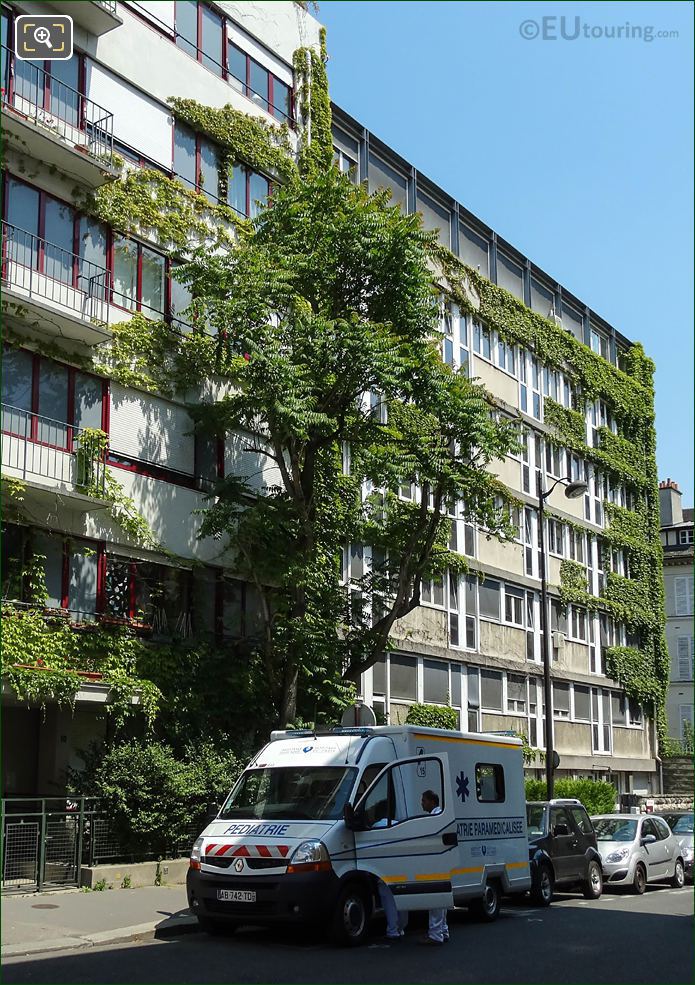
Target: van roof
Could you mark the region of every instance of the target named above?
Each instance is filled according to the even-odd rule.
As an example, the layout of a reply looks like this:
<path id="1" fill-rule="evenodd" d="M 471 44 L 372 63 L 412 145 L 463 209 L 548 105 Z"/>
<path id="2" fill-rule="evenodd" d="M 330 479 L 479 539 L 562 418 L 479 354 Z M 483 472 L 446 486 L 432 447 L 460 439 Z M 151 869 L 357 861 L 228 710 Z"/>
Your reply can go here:
<path id="1" fill-rule="evenodd" d="M 415 735 L 429 735 L 473 740 L 478 743 L 486 743 L 521 746 L 523 741 L 512 732 L 466 732 L 442 729 L 409 724 L 398 725 L 345 727 L 341 726 L 326 730 L 313 730 L 309 729 L 293 730 L 276 730 L 271 732 L 270 741 L 305 738 L 353 736 L 401 735 L 406 732 Z M 504 742 L 500 744 L 500 738 L 504 738 Z"/>

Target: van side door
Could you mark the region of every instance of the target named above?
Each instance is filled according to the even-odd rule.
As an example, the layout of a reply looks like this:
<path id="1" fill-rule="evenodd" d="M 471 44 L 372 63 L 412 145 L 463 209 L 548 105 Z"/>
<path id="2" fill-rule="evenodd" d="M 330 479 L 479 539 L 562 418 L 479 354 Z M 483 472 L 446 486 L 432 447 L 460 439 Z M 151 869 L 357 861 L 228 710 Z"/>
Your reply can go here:
<path id="1" fill-rule="evenodd" d="M 455 812 L 446 754 L 402 760 L 391 764 L 382 771 L 354 808 L 355 826 L 355 860 L 357 868 L 372 873 L 389 885 L 393 893 L 399 910 L 453 907 L 452 872 L 458 860 Z M 427 813 L 421 801 L 424 792 L 434 793 L 439 804 L 432 813 Z"/>

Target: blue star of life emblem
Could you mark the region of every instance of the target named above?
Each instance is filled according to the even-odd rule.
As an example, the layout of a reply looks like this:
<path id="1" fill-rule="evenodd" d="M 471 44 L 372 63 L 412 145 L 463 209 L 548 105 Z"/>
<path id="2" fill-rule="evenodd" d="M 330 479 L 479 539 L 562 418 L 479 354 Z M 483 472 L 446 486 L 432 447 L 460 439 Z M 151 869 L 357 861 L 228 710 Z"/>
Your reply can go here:
<path id="1" fill-rule="evenodd" d="M 456 790 L 457 796 L 461 798 L 463 803 L 469 795 L 469 781 L 462 771 L 456 778 L 456 784 L 457 788 Z"/>

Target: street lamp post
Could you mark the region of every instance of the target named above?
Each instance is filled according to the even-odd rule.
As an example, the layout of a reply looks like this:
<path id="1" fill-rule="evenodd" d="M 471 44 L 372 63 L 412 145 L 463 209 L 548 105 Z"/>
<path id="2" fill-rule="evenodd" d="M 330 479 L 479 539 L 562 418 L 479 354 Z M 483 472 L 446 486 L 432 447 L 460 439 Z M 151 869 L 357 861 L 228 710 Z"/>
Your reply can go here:
<path id="1" fill-rule="evenodd" d="M 541 631 L 543 644 L 544 694 L 545 729 L 545 743 L 547 799 L 552 799 L 554 792 L 554 749 L 552 703 L 551 660 L 550 651 L 547 582 L 545 540 L 545 502 L 558 484 L 566 484 L 565 495 L 569 500 L 584 495 L 587 490 L 587 484 L 582 481 L 572 481 L 570 477 L 559 479 L 547 490 L 543 490 L 542 472 L 538 470 L 537 477 L 541 594 Z"/>

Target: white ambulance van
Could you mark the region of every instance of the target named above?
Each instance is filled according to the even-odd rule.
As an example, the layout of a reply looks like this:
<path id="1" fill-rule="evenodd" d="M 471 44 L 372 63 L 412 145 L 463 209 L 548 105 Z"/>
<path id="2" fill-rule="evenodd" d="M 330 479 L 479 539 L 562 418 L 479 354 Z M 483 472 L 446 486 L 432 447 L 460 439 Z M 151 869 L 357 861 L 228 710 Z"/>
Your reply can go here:
<path id="1" fill-rule="evenodd" d="M 502 895 L 524 892 L 531 888 L 521 742 L 513 737 L 408 726 L 339 728 L 327 733 L 304 731 L 273 732 L 270 742 L 252 759 L 214 820 L 206 828 L 193 847 L 187 881 L 188 901 L 202 928 L 214 934 L 244 923 L 296 922 L 326 929 L 335 943 L 357 945 L 365 940 L 371 915 L 378 904 L 378 880 L 390 885 L 399 910 L 424 910 L 437 907 L 471 906 L 487 921 L 496 918 Z M 440 810 L 426 814 L 421 803 L 424 791 L 435 792 Z"/>

